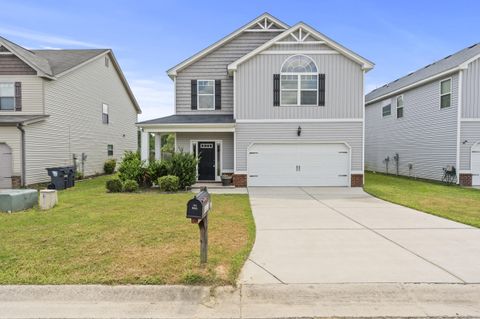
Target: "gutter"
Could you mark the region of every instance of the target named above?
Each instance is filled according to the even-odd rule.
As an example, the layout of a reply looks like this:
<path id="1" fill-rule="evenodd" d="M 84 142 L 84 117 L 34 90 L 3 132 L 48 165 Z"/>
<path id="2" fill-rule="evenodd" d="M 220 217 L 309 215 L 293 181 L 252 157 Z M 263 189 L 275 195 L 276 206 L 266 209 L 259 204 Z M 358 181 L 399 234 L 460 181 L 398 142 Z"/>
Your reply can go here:
<path id="1" fill-rule="evenodd" d="M 21 167 L 22 165 L 21 172 L 21 186 L 23 187 L 25 186 L 26 166 L 25 157 L 26 159 L 25 153 L 26 155 L 25 142 L 25 131 L 22 123 L 19 123 L 15 126 L 20 130 L 21 134 Z"/>

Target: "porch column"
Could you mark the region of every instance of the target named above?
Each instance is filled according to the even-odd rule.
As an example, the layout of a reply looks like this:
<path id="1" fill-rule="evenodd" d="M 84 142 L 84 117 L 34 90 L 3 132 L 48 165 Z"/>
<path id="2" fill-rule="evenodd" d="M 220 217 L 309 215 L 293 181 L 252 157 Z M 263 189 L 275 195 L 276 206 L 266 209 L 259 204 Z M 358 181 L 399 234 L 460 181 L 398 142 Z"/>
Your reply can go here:
<path id="1" fill-rule="evenodd" d="M 147 162 L 149 161 L 149 135 L 150 133 L 145 131 L 141 131 L 141 160 L 143 160 Z"/>
<path id="2" fill-rule="evenodd" d="M 155 136 L 155 159 L 157 160 L 161 160 L 161 142 L 162 134 L 160 133 L 156 133 Z"/>

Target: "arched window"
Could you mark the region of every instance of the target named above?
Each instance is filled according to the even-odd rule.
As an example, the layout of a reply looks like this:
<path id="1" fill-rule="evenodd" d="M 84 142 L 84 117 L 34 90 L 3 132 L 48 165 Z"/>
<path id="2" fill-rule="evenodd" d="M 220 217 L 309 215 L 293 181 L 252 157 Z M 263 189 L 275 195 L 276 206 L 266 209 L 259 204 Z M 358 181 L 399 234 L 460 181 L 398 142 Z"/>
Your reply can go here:
<path id="1" fill-rule="evenodd" d="M 284 106 L 304 106 L 317 105 L 318 91 L 318 80 L 317 67 L 312 59 L 303 55 L 296 55 L 286 59 L 281 68 L 280 85 L 281 90 L 280 99 L 280 104 Z"/>

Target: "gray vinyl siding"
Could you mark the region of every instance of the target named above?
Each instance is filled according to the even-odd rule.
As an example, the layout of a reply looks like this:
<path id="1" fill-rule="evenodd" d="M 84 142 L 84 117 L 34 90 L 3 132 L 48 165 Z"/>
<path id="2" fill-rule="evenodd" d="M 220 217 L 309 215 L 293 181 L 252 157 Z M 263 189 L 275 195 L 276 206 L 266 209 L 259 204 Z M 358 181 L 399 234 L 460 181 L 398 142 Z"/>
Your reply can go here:
<path id="1" fill-rule="evenodd" d="M 237 90 L 236 95 L 236 119 L 321 119 L 344 118 L 363 118 L 363 72 L 360 65 L 339 54 L 324 54 L 308 55 L 317 63 L 318 73 L 324 73 L 326 78 L 325 106 L 285 106 L 273 107 L 273 74 L 278 74 L 284 61 L 292 55 L 276 54 L 259 54 L 238 67 L 236 83 Z"/>
<path id="2" fill-rule="evenodd" d="M 346 142 L 351 148 L 351 169 L 355 171 L 362 171 L 362 152 L 363 148 L 362 144 L 363 128 L 362 122 L 318 122 L 314 123 L 296 122 L 291 123 L 237 123 L 236 128 L 236 162 L 236 171 L 247 171 L 247 149 L 252 143 L 259 142 L 299 142 Z M 300 125 L 302 129 L 301 137 L 297 137 L 297 130 Z"/>
<path id="3" fill-rule="evenodd" d="M 0 75 L 0 82 L 22 82 L 22 114 L 44 114 L 44 106 L 43 89 L 45 80 L 35 75 Z M 18 112 L 9 112 L 1 111 L 0 116 L 8 114 L 10 115 L 14 114 L 18 114 Z"/>
<path id="4" fill-rule="evenodd" d="M 269 51 L 279 51 L 292 50 L 297 51 L 322 50 L 332 50 L 331 48 L 326 45 L 322 44 L 304 44 L 298 45 L 300 44 L 287 43 L 289 44 L 276 44 L 267 49 Z"/>
<path id="5" fill-rule="evenodd" d="M 48 177 L 45 168 L 54 166 L 73 165 L 72 155 L 76 154 L 80 158 L 81 153 L 85 153 L 88 157 L 85 163 L 85 176 L 103 172 L 103 163 L 108 159 L 107 152 L 107 144 L 114 144 L 114 154 L 113 158 L 120 159 L 125 150 L 137 151 L 137 130 L 135 126 L 137 115 L 133 104 L 112 64 L 107 68 L 104 63 L 103 56 L 53 81 L 45 82 L 45 111 L 50 117 L 43 122 L 26 126 L 26 183 L 29 184 L 48 181 Z M 108 125 L 102 124 L 102 103 L 108 104 L 110 121 Z"/>
<path id="6" fill-rule="evenodd" d="M 462 118 L 480 118 L 480 59 L 478 59 L 469 64 L 468 69 L 463 71 L 462 96 Z"/>
<path id="7" fill-rule="evenodd" d="M 12 152 L 12 156 L 13 164 L 12 168 L 14 176 L 21 176 L 21 136 L 20 132 L 16 127 L 12 126 L 0 126 L 0 143 L 5 143 L 11 148 Z"/>
<path id="8" fill-rule="evenodd" d="M 38 73 L 15 55 L 0 55 L 0 75 L 35 75 Z"/>
<path id="9" fill-rule="evenodd" d="M 197 133 L 177 133 L 176 136 L 177 150 L 179 151 L 190 152 L 190 146 L 191 140 L 206 141 L 217 140 L 221 140 L 223 149 L 222 151 L 223 165 L 222 170 L 233 171 L 234 165 L 234 148 L 233 133 L 227 132 L 199 132 Z"/>
<path id="10" fill-rule="evenodd" d="M 454 74 L 452 78 L 452 107 L 440 109 L 440 79 L 403 93 L 404 99 L 404 118 L 396 119 L 396 101 L 395 96 L 391 98 L 392 104 L 392 115 L 384 118 L 382 116 L 382 100 L 366 107 L 365 122 L 366 126 L 365 139 L 366 159 L 366 169 L 385 173 L 386 168 L 383 162 L 386 157 L 390 156 L 389 172 L 393 173 L 396 169 L 393 157 L 397 152 L 400 158 L 399 169 L 400 174 L 435 180 L 441 179 L 443 173 L 442 169 L 448 165 L 456 165 L 458 86 L 458 75 Z M 408 163 L 413 164 L 413 169 L 410 173 Z"/>
<path id="11" fill-rule="evenodd" d="M 230 41 L 206 56 L 184 69 L 178 72 L 176 79 L 176 113 L 214 114 L 229 114 L 233 113 L 233 78 L 227 74 L 227 66 L 231 63 L 269 40 L 279 34 L 278 32 L 245 32 L 236 38 Z M 191 79 L 202 79 L 221 80 L 222 89 L 221 100 L 221 110 L 209 111 L 191 110 Z"/>
<path id="12" fill-rule="evenodd" d="M 475 121 L 467 122 L 467 121 L 461 122 L 460 151 L 460 170 L 467 170 L 465 171 L 471 170 L 471 148 L 475 143 L 480 142 L 480 121 L 473 122 Z M 467 143 L 463 144 L 464 140 Z"/>

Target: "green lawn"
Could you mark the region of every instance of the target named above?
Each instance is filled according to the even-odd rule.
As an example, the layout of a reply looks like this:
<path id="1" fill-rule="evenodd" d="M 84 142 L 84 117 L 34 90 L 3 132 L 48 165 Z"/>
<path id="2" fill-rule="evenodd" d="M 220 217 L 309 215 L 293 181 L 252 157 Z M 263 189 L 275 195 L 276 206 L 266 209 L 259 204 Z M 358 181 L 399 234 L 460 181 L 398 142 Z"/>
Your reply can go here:
<path id="1" fill-rule="evenodd" d="M 199 266 L 199 227 L 185 218 L 186 201 L 192 197 L 192 193 L 164 194 L 154 191 L 132 194 L 110 194 L 105 192 L 105 181 L 110 177 L 100 177 L 78 183 L 74 188 L 59 192 L 59 205 L 50 211 L 44 212 L 35 209 L 11 214 L 0 213 L 0 284 L 84 284 L 88 283 L 121 284 L 234 284 L 239 272 L 253 245 L 255 228 L 247 195 L 212 195 L 213 207 L 209 220 L 209 264 L 205 267 Z"/>
<path id="2" fill-rule="evenodd" d="M 480 227 L 480 190 L 463 188 L 458 186 L 450 186 L 439 183 L 409 179 L 404 177 L 388 176 L 383 174 L 367 173 L 364 187 L 365 191 L 379 198 L 449 219 L 477 227 Z"/>

